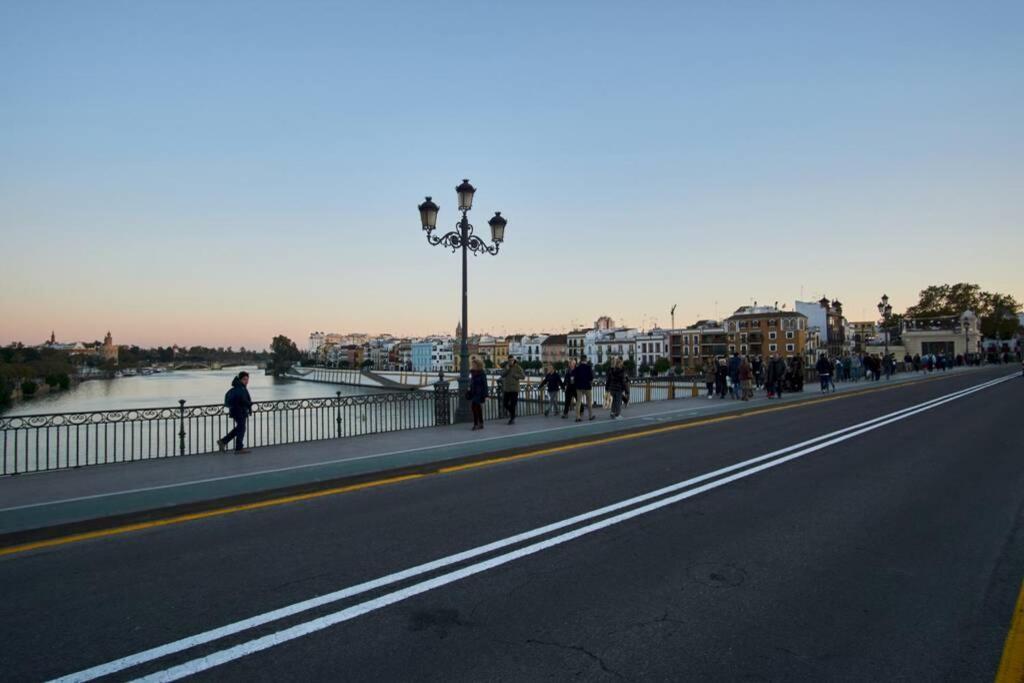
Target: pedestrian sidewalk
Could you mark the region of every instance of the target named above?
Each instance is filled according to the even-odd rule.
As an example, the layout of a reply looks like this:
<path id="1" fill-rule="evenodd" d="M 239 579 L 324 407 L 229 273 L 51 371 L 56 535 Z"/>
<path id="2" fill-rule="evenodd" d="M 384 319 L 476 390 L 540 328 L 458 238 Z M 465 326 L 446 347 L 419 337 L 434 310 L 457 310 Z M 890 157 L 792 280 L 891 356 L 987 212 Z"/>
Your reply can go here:
<path id="1" fill-rule="evenodd" d="M 289 491 L 396 472 L 437 469 L 440 463 L 490 457 L 497 453 L 526 449 L 637 429 L 656 423 L 672 422 L 742 411 L 770 403 L 762 393 L 747 403 L 730 399 L 685 398 L 629 405 L 624 417 L 611 421 L 607 409 L 595 409 L 596 420 L 577 423 L 572 419 L 539 416 L 519 418 L 514 426 L 501 421 L 489 422 L 483 431 L 472 432 L 466 424 L 258 448 L 246 455 L 216 453 L 158 459 L 4 477 L 0 481 L 0 537 L 114 519 L 123 520 L 146 513 L 199 506 L 212 501 L 242 500 L 266 495 L 273 491 Z M 916 381 L 944 374 L 939 372 L 926 375 L 910 373 L 885 381 L 839 383 L 836 394 Z M 817 385 L 807 384 L 803 393 L 785 395 L 780 403 L 795 402 L 820 397 Z M 946 377 L 979 370 L 970 368 L 946 371 Z"/>

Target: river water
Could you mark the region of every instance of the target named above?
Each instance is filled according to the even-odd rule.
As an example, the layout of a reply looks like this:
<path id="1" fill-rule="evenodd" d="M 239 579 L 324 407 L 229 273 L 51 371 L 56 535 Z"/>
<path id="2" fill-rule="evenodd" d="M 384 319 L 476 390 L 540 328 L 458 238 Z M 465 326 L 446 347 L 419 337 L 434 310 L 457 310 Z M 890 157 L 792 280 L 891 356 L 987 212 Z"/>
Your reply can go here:
<path id="1" fill-rule="evenodd" d="M 86 381 L 68 390 L 20 402 L 4 413 L 5 417 L 38 414 L 112 410 L 137 408 L 177 407 L 180 399 L 186 400 L 186 406 L 221 404 L 225 393 L 230 387 L 232 378 L 244 369 L 250 373 L 249 392 L 254 401 L 334 397 L 339 390 L 343 396 L 380 392 L 371 388 L 329 384 L 266 376 L 263 371 L 254 367 L 237 367 L 223 370 L 192 370 L 168 372 L 152 375 Z"/>

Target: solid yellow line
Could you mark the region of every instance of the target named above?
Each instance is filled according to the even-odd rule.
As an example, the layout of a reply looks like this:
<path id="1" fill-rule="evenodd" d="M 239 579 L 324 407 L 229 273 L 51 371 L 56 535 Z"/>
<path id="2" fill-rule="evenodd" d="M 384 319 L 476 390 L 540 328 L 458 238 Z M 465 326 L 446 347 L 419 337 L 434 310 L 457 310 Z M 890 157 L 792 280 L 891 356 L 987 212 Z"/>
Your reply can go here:
<path id="1" fill-rule="evenodd" d="M 207 511 L 176 516 L 163 519 L 131 524 L 18 545 L 0 549 L 0 556 L 8 555 L 37 549 L 57 546 L 80 541 L 128 533 L 146 529 L 176 524 L 246 511 L 259 509 L 317 498 L 401 482 L 426 476 L 420 473 L 402 476 L 322 490 L 308 493 L 288 496 L 251 503 L 225 507 Z"/>
<path id="2" fill-rule="evenodd" d="M 1016 604 L 1011 625 L 1005 644 L 999 669 L 995 679 L 995 683 L 1024 683 L 1024 581 L 1022 585 Z"/>
<path id="3" fill-rule="evenodd" d="M 275 498 L 253 503 L 230 506 L 202 512 L 194 513 L 38 541 L 0 549 L 0 557 L 32 550 L 63 545 L 81 541 L 119 535 L 141 530 L 193 521 L 246 511 L 265 508 L 396 483 L 438 474 L 444 474 L 612 443 L 764 414 L 785 410 L 934 381 L 945 377 L 934 377 L 917 381 L 878 387 L 772 407 L 758 409 L 735 414 L 714 417 L 591 440 L 441 468 L 435 472 L 394 477 L 307 493 Z"/>

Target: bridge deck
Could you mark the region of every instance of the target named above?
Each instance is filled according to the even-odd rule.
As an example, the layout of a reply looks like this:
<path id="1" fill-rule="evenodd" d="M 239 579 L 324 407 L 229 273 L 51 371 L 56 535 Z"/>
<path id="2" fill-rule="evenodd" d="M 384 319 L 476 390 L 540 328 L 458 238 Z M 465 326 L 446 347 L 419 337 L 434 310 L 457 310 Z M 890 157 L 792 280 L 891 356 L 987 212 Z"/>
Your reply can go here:
<path id="1" fill-rule="evenodd" d="M 513 426 L 491 421 L 483 431 L 471 432 L 466 424 L 259 448 L 246 455 L 208 454 L 91 467 L 0 478 L 0 536 L 39 529 L 221 499 L 250 496 L 263 492 L 412 467 L 593 436 L 674 421 L 743 411 L 770 405 L 761 397 L 746 403 L 730 400 L 683 399 L 630 405 L 621 420 L 609 421 L 607 410 L 595 410 L 596 421 L 583 423 L 540 416 L 519 419 Z M 920 381 L 925 377 L 910 374 L 887 381 L 840 384 L 837 395 Z M 955 377 L 966 374 L 989 376 L 1006 373 L 1006 366 L 988 369 L 958 369 L 926 378 Z M 817 398 L 819 393 L 811 386 L 804 393 L 789 395 L 771 405 Z"/>

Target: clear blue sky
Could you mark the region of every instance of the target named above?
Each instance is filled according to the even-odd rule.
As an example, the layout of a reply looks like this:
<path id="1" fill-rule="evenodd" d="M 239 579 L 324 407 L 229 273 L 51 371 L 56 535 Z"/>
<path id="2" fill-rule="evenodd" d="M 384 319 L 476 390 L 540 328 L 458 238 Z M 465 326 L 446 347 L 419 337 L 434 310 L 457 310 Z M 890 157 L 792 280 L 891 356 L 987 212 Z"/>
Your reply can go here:
<path id="1" fill-rule="evenodd" d="M 668 321 L 668 308 L 678 302 L 678 325 L 748 303 L 828 296 L 842 299 L 854 320 L 870 313 L 883 290 L 902 311 L 926 285 L 967 280 L 1024 298 L 1019 266 L 1024 248 L 1024 3 L 866 2 L 605 3 L 7 2 L 0 4 L 0 224 L 3 253 L 0 341 L 37 342 L 54 327 L 60 338 L 100 339 L 109 327 L 120 343 L 265 345 L 276 331 L 302 338 L 313 329 L 424 333 L 454 329 L 459 303 L 457 260 L 419 235 L 416 203 L 433 194 L 446 224 L 455 221 L 453 185 L 467 176 L 480 188 L 473 220 L 484 229 L 493 209 L 510 219 L 502 255 L 471 262 L 471 329 L 498 332 L 556 330 L 606 314 L 634 325 Z"/>

